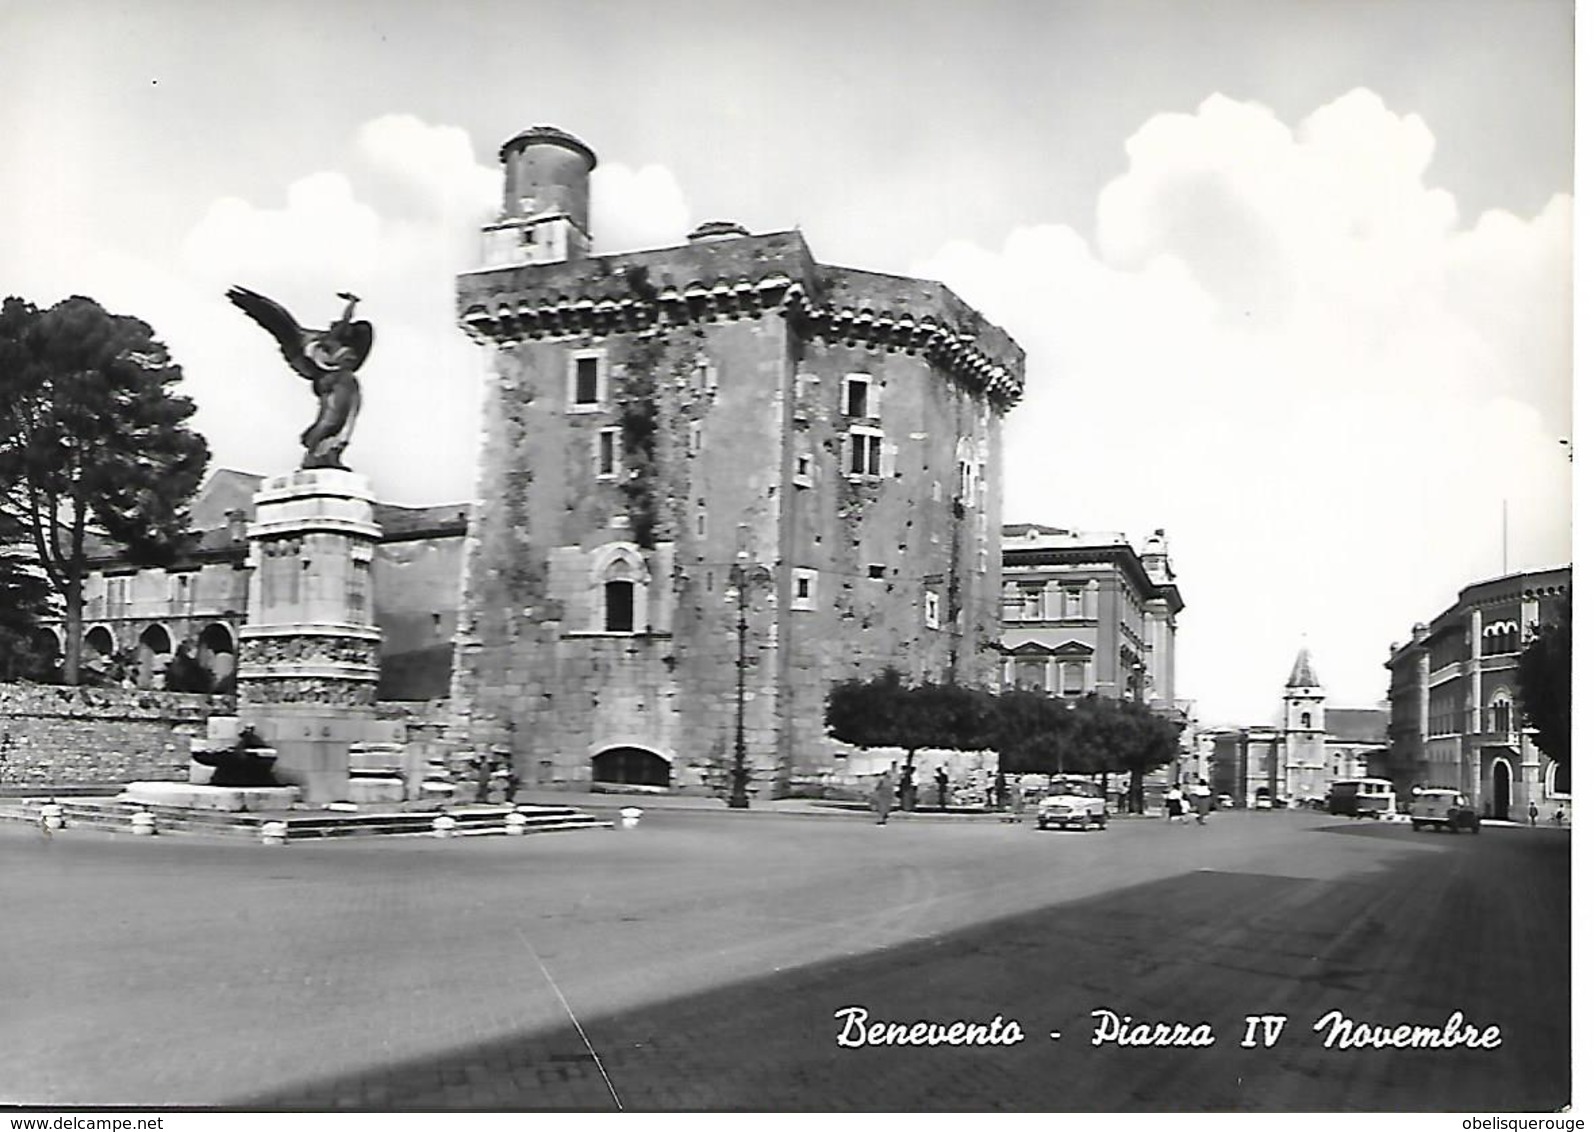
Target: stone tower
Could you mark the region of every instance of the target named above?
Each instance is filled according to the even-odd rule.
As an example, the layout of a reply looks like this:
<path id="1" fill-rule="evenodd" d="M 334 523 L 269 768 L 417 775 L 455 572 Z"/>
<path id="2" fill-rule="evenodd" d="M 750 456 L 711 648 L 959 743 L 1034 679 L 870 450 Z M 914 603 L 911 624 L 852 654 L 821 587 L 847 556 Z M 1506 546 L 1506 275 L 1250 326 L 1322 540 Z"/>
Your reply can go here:
<path id="1" fill-rule="evenodd" d="M 508 749 L 524 782 L 584 789 L 592 781 L 709 792 L 725 790 L 733 749 L 744 748 L 754 794 L 768 796 L 829 772 L 839 746 L 824 735 L 824 701 L 832 682 L 897 666 L 910 678 L 994 683 L 1000 635 L 1001 417 L 1022 393 L 1023 351 L 941 284 L 819 264 L 797 231 L 754 235 L 730 221 L 704 225 L 679 245 L 606 257 L 587 255 L 587 181 L 593 151 L 563 131 L 538 126 L 504 145 L 504 214 L 485 229 L 484 266 L 458 277 L 458 320 L 491 355 L 477 504 L 468 543 L 463 618 L 456 649 L 456 703 L 472 745 Z"/>
<path id="2" fill-rule="evenodd" d="M 1325 697 L 1313 667 L 1309 651 L 1304 646 L 1298 653 L 1284 690 L 1284 789 L 1287 797 L 1296 802 L 1325 798 L 1329 787 L 1325 738 Z"/>

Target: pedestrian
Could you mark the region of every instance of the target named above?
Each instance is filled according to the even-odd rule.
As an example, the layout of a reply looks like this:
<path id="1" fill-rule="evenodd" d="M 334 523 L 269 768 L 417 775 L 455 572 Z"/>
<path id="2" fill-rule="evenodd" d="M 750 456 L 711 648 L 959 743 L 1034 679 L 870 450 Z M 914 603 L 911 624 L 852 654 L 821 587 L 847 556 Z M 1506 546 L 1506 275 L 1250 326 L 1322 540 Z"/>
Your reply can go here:
<path id="1" fill-rule="evenodd" d="M 1530 827 L 1536 827 L 1537 819 L 1539 812 L 1536 803 L 1530 802 L 1528 809 L 1528 814 L 1530 822 Z"/>
<path id="2" fill-rule="evenodd" d="M 944 812 L 947 808 L 947 799 L 949 780 L 945 767 L 941 766 L 936 772 L 935 777 L 938 799 L 938 808 Z"/>
<path id="3" fill-rule="evenodd" d="M 916 797 L 915 771 L 911 763 L 902 770 L 899 784 L 900 802 L 901 809 L 906 813 L 911 812 L 915 809 Z"/>
<path id="4" fill-rule="evenodd" d="M 1212 792 L 1205 779 L 1198 779 L 1197 783 L 1191 787 L 1191 797 L 1198 825 L 1204 825 L 1212 804 Z"/>
<path id="5" fill-rule="evenodd" d="M 504 785 L 504 803 L 511 806 L 515 805 L 515 801 L 521 781 L 511 764 L 506 767 Z"/>
<path id="6" fill-rule="evenodd" d="M 493 776 L 494 762 L 490 755 L 483 753 L 476 758 L 475 765 L 477 779 L 476 802 L 484 804 L 489 802 Z"/>
<path id="7" fill-rule="evenodd" d="M 877 818 L 877 824 L 886 824 L 891 810 L 895 791 L 896 765 L 894 762 L 889 770 L 878 777 L 872 793 L 872 806 Z"/>
<path id="8" fill-rule="evenodd" d="M 1554 823 L 1558 827 L 1564 824 L 1565 817 L 1563 808 L 1558 807 L 1553 816 Z"/>
<path id="9" fill-rule="evenodd" d="M 1024 789 L 1021 776 L 1014 775 L 1009 785 L 1012 819 L 1015 823 L 1022 824 L 1024 817 L 1025 802 Z"/>
<path id="10" fill-rule="evenodd" d="M 1165 796 L 1165 801 L 1169 822 L 1178 821 L 1183 822 L 1184 814 L 1184 797 L 1176 784 L 1169 788 Z"/>

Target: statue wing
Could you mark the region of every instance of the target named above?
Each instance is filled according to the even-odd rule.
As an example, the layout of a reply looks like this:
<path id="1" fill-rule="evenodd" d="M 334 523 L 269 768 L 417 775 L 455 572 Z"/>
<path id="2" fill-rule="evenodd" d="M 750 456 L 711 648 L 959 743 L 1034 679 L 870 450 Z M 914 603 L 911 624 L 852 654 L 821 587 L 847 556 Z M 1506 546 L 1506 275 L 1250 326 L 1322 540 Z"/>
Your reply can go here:
<path id="1" fill-rule="evenodd" d="M 295 371 L 312 380 L 322 372 L 306 354 L 305 349 L 309 336 L 280 304 L 258 293 L 235 285 L 226 292 L 228 299 L 275 338 L 284 356 Z"/>

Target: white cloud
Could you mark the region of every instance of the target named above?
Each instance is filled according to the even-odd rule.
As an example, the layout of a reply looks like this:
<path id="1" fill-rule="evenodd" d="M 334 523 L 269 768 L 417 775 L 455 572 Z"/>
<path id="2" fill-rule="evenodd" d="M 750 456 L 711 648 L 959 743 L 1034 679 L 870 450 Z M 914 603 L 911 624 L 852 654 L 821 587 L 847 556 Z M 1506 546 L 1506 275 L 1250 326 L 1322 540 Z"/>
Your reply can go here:
<path id="1" fill-rule="evenodd" d="M 1028 394 L 1008 419 L 1005 487 L 1008 519 L 1143 535 L 1167 527 L 1188 610 L 1181 622 L 1179 695 L 1203 700 L 1202 716 L 1268 716 L 1304 631 L 1336 700 L 1371 703 L 1383 695 L 1388 639 L 1438 612 L 1467 581 L 1500 572 L 1501 500 L 1509 500 L 1511 570 L 1570 559 L 1569 473 L 1557 439 L 1569 433 L 1570 205 L 1558 196 L 1531 220 L 1493 213 L 1461 231 L 1451 195 L 1423 184 L 1436 142 L 1420 118 L 1392 114 L 1375 95 L 1359 89 L 1316 111 L 1292 131 L 1265 108 L 1212 96 L 1193 114 L 1157 115 L 1127 142 L 1128 169 L 1100 192 L 1095 244 L 1059 225 L 1016 230 L 998 253 L 955 242 L 913 270 L 944 280 L 1013 334 L 1028 351 Z"/>
<path id="2" fill-rule="evenodd" d="M 594 170 L 591 181 L 592 237 L 596 255 L 683 244 L 689 229 L 689 211 L 685 197 L 673 174 L 663 166 L 650 165 L 634 170 L 622 164 L 604 163 Z"/>

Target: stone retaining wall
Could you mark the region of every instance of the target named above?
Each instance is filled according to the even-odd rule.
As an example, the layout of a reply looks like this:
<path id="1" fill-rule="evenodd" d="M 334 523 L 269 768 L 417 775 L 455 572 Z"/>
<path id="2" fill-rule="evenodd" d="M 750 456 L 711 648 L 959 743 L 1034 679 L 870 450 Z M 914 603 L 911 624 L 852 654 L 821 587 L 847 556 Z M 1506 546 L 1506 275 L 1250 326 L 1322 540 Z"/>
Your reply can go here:
<path id="1" fill-rule="evenodd" d="M 11 793 L 43 786 L 118 784 L 136 780 L 188 781 L 189 739 L 204 735 L 209 716 L 234 714 L 232 697 L 122 689 L 0 683 L 0 791 Z"/>

